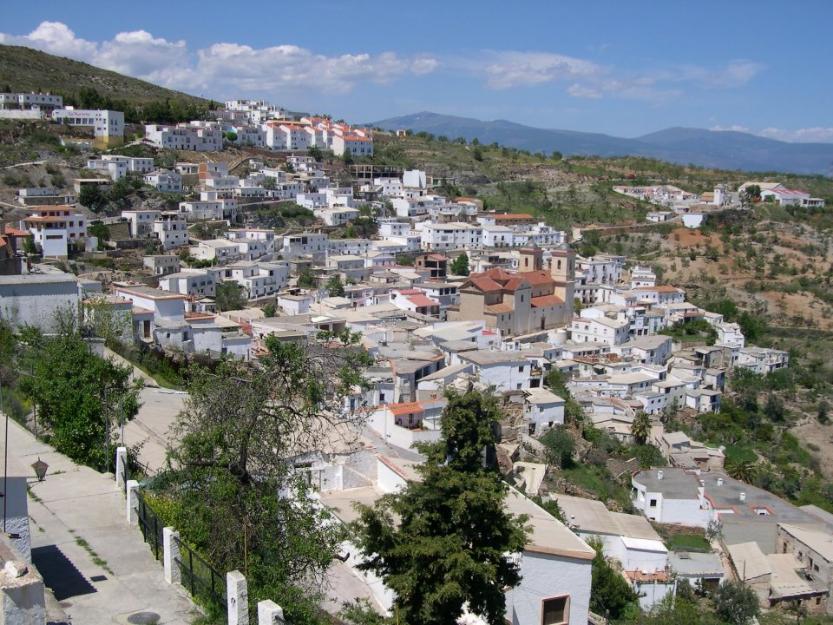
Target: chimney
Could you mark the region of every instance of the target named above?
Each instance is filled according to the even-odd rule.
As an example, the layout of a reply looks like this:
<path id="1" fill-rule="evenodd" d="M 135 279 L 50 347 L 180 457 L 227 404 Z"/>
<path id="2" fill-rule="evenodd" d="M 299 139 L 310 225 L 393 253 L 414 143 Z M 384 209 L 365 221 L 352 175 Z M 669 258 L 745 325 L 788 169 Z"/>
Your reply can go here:
<path id="1" fill-rule="evenodd" d="M 658 470 L 657 473 L 657 478 L 658 480 L 662 480 L 664 476 L 664 472 L 662 470 Z"/>
<path id="2" fill-rule="evenodd" d="M 746 500 L 746 493 L 744 492 L 740 492 L 739 495 L 739 501 L 741 502 L 745 502 Z"/>
<path id="3" fill-rule="evenodd" d="M 724 481 L 722 477 L 718 477 L 716 481 L 716 485 L 719 487 L 723 486 L 723 481 Z"/>

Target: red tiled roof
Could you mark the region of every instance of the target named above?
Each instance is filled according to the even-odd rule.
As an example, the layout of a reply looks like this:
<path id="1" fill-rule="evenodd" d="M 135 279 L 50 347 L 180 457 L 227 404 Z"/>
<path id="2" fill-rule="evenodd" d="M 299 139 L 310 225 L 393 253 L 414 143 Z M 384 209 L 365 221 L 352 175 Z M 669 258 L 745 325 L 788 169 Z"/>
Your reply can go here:
<path id="1" fill-rule="evenodd" d="M 547 295 L 545 296 L 535 297 L 531 299 L 532 306 L 538 308 L 552 307 L 553 306 L 561 305 L 564 303 L 563 299 L 555 295 Z"/>
<path id="2" fill-rule="evenodd" d="M 545 285 L 554 283 L 554 280 L 548 272 L 543 270 L 535 270 L 537 271 L 520 272 L 518 275 L 522 277 L 533 286 Z"/>
<path id="3" fill-rule="evenodd" d="M 24 222 L 39 223 L 52 223 L 65 222 L 72 217 L 69 214 L 64 216 L 32 216 L 24 218 Z"/>
<path id="4" fill-rule="evenodd" d="M 485 312 L 491 314 L 508 313 L 514 310 L 511 304 L 501 303 L 500 304 L 490 305 L 485 307 Z"/>
<path id="5" fill-rule="evenodd" d="M 438 302 L 435 301 L 422 294 L 417 295 L 412 295 L 408 296 L 408 300 L 412 303 L 418 307 L 429 307 L 438 306 Z"/>
<path id="6" fill-rule="evenodd" d="M 25 230 L 19 229 L 14 227 L 10 224 L 6 224 L 4 231 L 5 234 L 16 237 L 27 237 L 32 236 L 30 232 Z"/>
<path id="7" fill-rule="evenodd" d="M 488 292 L 500 291 L 502 289 L 501 285 L 490 278 L 482 274 L 475 274 L 469 278 L 468 282 L 481 291 Z"/>
<path id="8" fill-rule="evenodd" d="M 503 286 L 503 288 L 511 292 L 513 292 L 520 288 L 528 287 L 531 285 L 527 281 L 520 277 L 516 276 L 508 280 Z"/>
<path id="9" fill-rule="evenodd" d="M 533 215 L 529 214 L 521 213 L 506 213 L 502 214 L 495 214 L 493 215 L 496 221 L 510 221 L 529 220 L 534 219 Z"/>
<path id="10" fill-rule="evenodd" d="M 407 414 L 423 412 L 424 410 L 420 402 L 403 402 L 405 403 L 389 404 L 387 407 L 390 412 L 395 416 Z"/>

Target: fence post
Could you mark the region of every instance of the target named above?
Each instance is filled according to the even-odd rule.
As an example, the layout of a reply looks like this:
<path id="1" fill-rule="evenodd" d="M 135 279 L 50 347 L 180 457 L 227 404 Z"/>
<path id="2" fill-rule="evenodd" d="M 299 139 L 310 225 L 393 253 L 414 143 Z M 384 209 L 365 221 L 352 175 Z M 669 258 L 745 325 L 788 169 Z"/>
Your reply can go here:
<path id="1" fill-rule="evenodd" d="M 258 621 L 257 625 L 284 625 L 285 621 L 282 608 L 270 600 L 259 601 L 257 605 L 258 611 Z"/>
<path id="2" fill-rule="evenodd" d="M 245 576 L 240 571 L 232 571 L 227 573 L 226 577 L 227 585 L 227 603 L 228 625 L 248 625 L 249 621 L 247 584 Z"/>
<path id="3" fill-rule="evenodd" d="M 127 522 L 131 525 L 137 524 L 138 519 L 138 491 L 139 485 L 137 480 L 128 480 L 127 484 L 126 499 L 126 514 Z"/>
<path id="4" fill-rule="evenodd" d="M 164 578 L 167 583 L 172 584 L 177 584 L 181 582 L 181 573 L 180 568 L 177 562 L 180 558 L 179 533 L 171 527 L 165 527 L 163 530 L 163 562 Z"/>
<path id="5" fill-rule="evenodd" d="M 116 449 L 116 467 L 115 471 L 116 475 L 116 484 L 119 489 L 124 490 L 125 486 L 124 479 L 126 474 L 125 470 L 127 463 L 127 447 L 121 446 Z"/>

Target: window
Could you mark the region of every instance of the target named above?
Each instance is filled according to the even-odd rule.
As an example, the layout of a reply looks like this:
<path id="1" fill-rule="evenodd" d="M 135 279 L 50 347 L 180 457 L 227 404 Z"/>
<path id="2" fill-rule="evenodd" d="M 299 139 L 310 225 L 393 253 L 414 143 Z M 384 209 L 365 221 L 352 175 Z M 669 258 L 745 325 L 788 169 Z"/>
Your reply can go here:
<path id="1" fill-rule="evenodd" d="M 652 499 L 654 498 L 650 499 L 649 506 L 652 507 L 656 507 L 657 505 L 657 499 Z"/>
<path id="2" fill-rule="evenodd" d="M 569 599 L 568 595 L 560 597 L 545 599 L 542 606 L 542 625 L 566 625 L 569 621 L 568 609 Z"/>

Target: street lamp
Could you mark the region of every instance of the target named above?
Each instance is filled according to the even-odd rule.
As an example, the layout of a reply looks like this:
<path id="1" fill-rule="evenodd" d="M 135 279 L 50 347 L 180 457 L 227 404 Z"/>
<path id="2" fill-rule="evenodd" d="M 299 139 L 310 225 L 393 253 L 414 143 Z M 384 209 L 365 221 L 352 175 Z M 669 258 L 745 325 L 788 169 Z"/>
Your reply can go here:
<path id="1" fill-rule="evenodd" d="M 48 467 L 47 463 L 43 461 L 39 458 L 31 465 L 34 470 L 38 480 L 40 483 L 44 480 Z"/>

